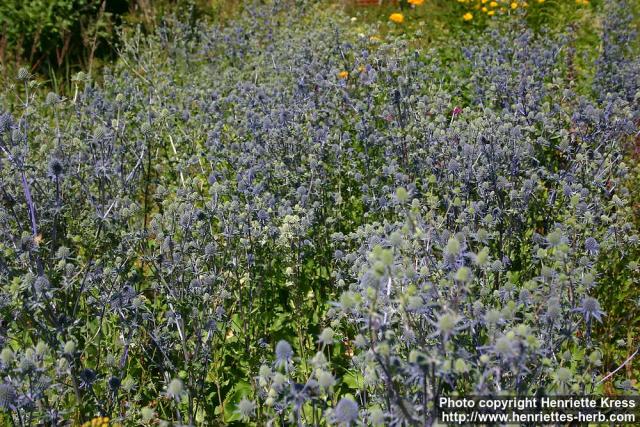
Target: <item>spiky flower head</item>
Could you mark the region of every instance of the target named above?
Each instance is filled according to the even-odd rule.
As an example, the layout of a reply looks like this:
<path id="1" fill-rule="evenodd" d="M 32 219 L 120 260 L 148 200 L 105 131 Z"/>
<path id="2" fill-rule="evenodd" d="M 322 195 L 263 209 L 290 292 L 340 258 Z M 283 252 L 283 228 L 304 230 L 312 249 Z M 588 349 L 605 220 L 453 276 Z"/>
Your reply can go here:
<path id="1" fill-rule="evenodd" d="M 58 178 L 62 175 L 64 171 L 64 167 L 62 162 L 60 159 L 53 157 L 55 158 L 50 159 L 49 163 L 48 164 L 48 172 L 50 176 L 54 178 Z"/>
<path id="2" fill-rule="evenodd" d="M 247 421 L 253 417 L 255 412 L 256 406 L 255 402 L 244 397 L 238 402 L 237 408 L 237 412 L 241 417 L 245 421 Z"/>
<path id="3" fill-rule="evenodd" d="M 166 392 L 167 396 L 173 399 L 179 400 L 182 395 L 184 391 L 183 382 L 179 378 L 175 378 L 168 384 Z"/>
<path id="4" fill-rule="evenodd" d="M 445 252 L 447 255 L 456 256 L 460 253 L 461 247 L 460 243 L 455 237 L 451 237 L 448 241 L 445 248 Z"/>
<path id="5" fill-rule="evenodd" d="M 55 105 L 60 102 L 60 98 L 57 94 L 53 92 L 49 92 L 46 97 L 45 103 L 48 105 L 52 106 Z"/>
<path id="6" fill-rule="evenodd" d="M 63 348 L 64 354 L 73 354 L 76 350 L 76 345 L 75 341 L 71 340 L 68 340 L 64 345 L 64 350 Z"/>
<path id="7" fill-rule="evenodd" d="M 516 355 L 517 351 L 515 339 L 507 335 L 497 338 L 494 348 L 494 352 L 498 355 L 504 358 L 510 358 Z"/>
<path id="8" fill-rule="evenodd" d="M 17 80 L 21 81 L 25 81 L 29 79 L 31 76 L 31 75 L 27 69 L 23 67 L 20 67 L 17 74 Z"/>
<path id="9" fill-rule="evenodd" d="M 335 334 L 332 328 L 328 327 L 324 328 L 318 338 L 318 343 L 324 346 L 328 345 L 332 345 L 334 342 L 334 336 Z"/>
<path id="10" fill-rule="evenodd" d="M 584 245 L 585 249 L 590 255 L 594 255 L 598 253 L 599 249 L 599 245 L 596 239 L 592 237 L 588 237 L 585 241 Z"/>
<path id="11" fill-rule="evenodd" d="M 456 314 L 452 313 L 445 313 L 439 317 L 436 324 L 437 331 L 444 337 L 447 338 L 454 333 L 457 327 L 458 323 L 460 319 Z"/>
<path id="12" fill-rule="evenodd" d="M 599 302 L 595 298 L 587 296 L 588 297 L 583 298 L 580 307 L 576 308 L 575 310 L 583 315 L 585 322 L 589 322 L 593 319 L 597 320 L 598 322 L 602 322 L 602 317 L 605 313 L 601 309 Z"/>
<path id="13" fill-rule="evenodd" d="M 13 352 L 10 347 L 5 347 L 0 353 L 0 359 L 4 365 L 7 365 L 14 361 L 15 356 Z"/>
<path id="14" fill-rule="evenodd" d="M 155 412 L 152 407 L 146 406 L 140 410 L 141 417 L 143 421 L 147 422 L 152 420 L 155 416 Z"/>
<path id="15" fill-rule="evenodd" d="M 358 419 L 359 415 L 359 407 L 357 403 L 352 399 L 347 397 L 342 397 L 334 409 L 334 418 L 336 423 L 340 424 L 349 425 Z"/>
<path id="16" fill-rule="evenodd" d="M 548 234 L 546 238 L 547 242 L 550 247 L 557 247 L 562 241 L 563 236 L 561 230 L 559 229 L 555 229 L 555 230 Z"/>
<path id="17" fill-rule="evenodd" d="M 335 385 L 336 381 L 333 375 L 330 373 L 326 371 L 320 371 L 317 375 L 318 384 L 326 391 L 328 391 Z"/>
<path id="18" fill-rule="evenodd" d="M 16 397 L 17 397 L 15 389 L 12 385 L 7 383 L 2 383 L 4 384 L 0 384 L 0 408 L 5 409 L 11 409 L 15 405 L 16 401 Z"/>
<path id="19" fill-rule="evenodd" d="M 405 203 L 407 202 L 409 198 L 409 194 L 406 188 L 402 187 L 398 187 L 396 190 L 396 196 L 399 203 Z"/>
<path id="20" fill-rule="evenodd" d="M 293 356 L 293 350 L 290 344 L 285 340 L 280 340 L 276 345 L 275 351 L 276 361 L 276 367 L 287 367 Z"/>
<path id="21" fill-rule="evenodd" d="M 559 367 L 556 371 L 554 375 L 556 382 L 563 385 L 568 383 L 571 379 L 572 378 L 572 374 L 570 370 L 569 369 L 564 367 Z"/>

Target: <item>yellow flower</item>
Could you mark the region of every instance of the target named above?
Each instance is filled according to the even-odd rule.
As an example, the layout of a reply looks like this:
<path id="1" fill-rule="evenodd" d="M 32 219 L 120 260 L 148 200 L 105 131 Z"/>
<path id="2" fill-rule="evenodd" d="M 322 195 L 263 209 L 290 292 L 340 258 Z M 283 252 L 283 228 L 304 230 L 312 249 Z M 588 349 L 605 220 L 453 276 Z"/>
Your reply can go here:
<path id="1" fill-rule="evenodd" d="M 488 11 L 487 7 L 482 7 L 482 12 L 487 13 Z"/>
<path id="2" fill-rule="evenodd" d="M 518 4 L 516 2 L 512 2 L 510 5 L 511 9 L 513 9 L 514 10 L 518 8 Z"/>
<path id="3" fill-rule="evenodd" d="M 109 417 L 104 416 L 106 417 L 95 417 L 88 421 L 82 424 L 81 427 L 108 427 L 109 423 Z"/>
<path id="4" fill-rule="evenodd" d="M 362 73 L 363 72 L 367 69 L 366 68 L 364 65 L 361 65 L 358 67 L 358 71 Z"/>
<path id="5" fill-rule="evenodd" d="M 489 10 L 491 11 L 487 12 L 488 17 L 489 16 L 493 16 L 495 13 L 495 11 L 493 10 Z"/>
<path id="6" fill-rule="evenodd" d="M 472 20 L 473 18 L 473 14 L 469 12 L 468 12 L 462 16 L 463 20 L 467 22 Z"/>
<path id="7" fill-rule="evenodd" d="M 399 24 L 403 22 L 404 20 L 404 15 L 401 13 L 392 13 L 389 17 L 390 20 L 395 23 Z"/>
<path id="8" fill-rule="evenodd" d="M 424 0 L 408 0 L 408 4 L 409 3 L 415 6 L 419 6 L 423 4 L 424 2 Z"/>
<path id="9" fill-rule="evenodd" d="M 349 72 L 347 71 L 342 71 L 338 73 L 338 77 L 341 79 L 345 79 L 348 78 L 349 74 Z"/>
<path id="10" fill-rule="evenodd" d="M 537 0 L 537 2 L 541 4 L 545 2 L 545 0 Z"/>
<path id="11" fill-rule="evenodd" d="M 490 7 L 494 8 L 498 6 L 498 3 L 495 1 L 491 1 L 489 4 Z"/>

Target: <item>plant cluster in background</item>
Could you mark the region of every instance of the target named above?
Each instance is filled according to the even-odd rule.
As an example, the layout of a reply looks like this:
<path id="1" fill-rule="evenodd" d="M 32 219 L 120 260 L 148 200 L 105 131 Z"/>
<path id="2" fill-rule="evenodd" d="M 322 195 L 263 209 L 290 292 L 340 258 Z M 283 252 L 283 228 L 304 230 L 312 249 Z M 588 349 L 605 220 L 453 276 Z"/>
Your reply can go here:
<path id="1" fill-rule="evenodd" d="M 498 18 L 525 19 L 531 24 L 552 20 L 551 15 L 562 16 L 562 19 L 573 21 L 577 18 L 566 10 L 573 10 L 574 14 L 590 6 L 589 0 L 577 0 L 573 1 L 561 0 L 535 0 L 531 1 L 507 0 L 458 0 L 451 2 L 440 0 L 433 0 L 426 2 L 422 0 L 408 0 L 399 2 L 381 2 L 382 9 L 392 11 L 388 16 L 389 21 L 397 25 L 403 24 L 411 26 L 433 17 L 435 15 L 450 23 L 459 22 L 484 26 L 490 21 Z"/>
<path id="2" fill-rule="evenodd" d="M 32 71 L 37 71 L 51 79 L 54 86 L 63 87 L 78 69 L 91 72 L 95 65 L 100 65 L 106 60 L 114 60 L 119 36 L 117 27 L 125 22 L 129 26 L 139 25 L 147 31 L 153 32 L 161 19 L 162 14 L 170 9 L 189 19 L 204 16 L 228 16 L 232 2 L 225 0 L 164 0 L 151 2 L 147 0 L 45 0 L 24 1 L 20 0 L 6 0 L 0 3 L 0 75 L 4 78 L 14 74 L 21 65 Z"/>
<path id="3" fill-rule="evenodd" d="M 464 5 L 466 10 L 469 10 L 461 17 L 466 21 L 471 21 L 475 16 L 482 14 L 491 17 L 505 15 L 510 15 L 518 13 L 522 9 L 526 10 L 529 6 L 528 2 L 524 2 L 501 0 L 496 1 L 484 0 L 457 0 L 460 4 Z M 541 4 L 544 3 L 544 0 L 537 2 Z"/>
<path id="4" fill-rule="evenodd" d="M 19 69 L 3 97 L 0 118 L 0 415 L 5 424 L 217 425 L 224 423 L 264 425 L 431 425 L 434 396 L 463 394 L 574 395 L 635 391 L 630 370 L 605 381 L 605 375 L 622 362 L 615 323 L 625 323 L 623 351 L 638 347 L 638 224 L 634 222 L 635 196 L 628 188 L 638 177 L 623 155 L 637 139 L 640 116 L 640 62 L 634 49 L 627 4 L 619 0 L 607 1 L 600 53 L 586 61 L 590 78 L 581 80 L 575 37 L 569 32 L 535 32 L 522 21 L 457 39 L 457 57 L 443 58 L 437 49 L 416 50 L 402 35 L 382 42 L 375 32 L 359 33 L 348 16 L 317 2 L 278 0 L 253 4 L 224 27 L 167 17 L 152 35 L 139 30 L 124 33 L 119 58 L 97 85 L 87 73 L 77 74 L 67 95 L 46 91 L 27 69 Z"/>

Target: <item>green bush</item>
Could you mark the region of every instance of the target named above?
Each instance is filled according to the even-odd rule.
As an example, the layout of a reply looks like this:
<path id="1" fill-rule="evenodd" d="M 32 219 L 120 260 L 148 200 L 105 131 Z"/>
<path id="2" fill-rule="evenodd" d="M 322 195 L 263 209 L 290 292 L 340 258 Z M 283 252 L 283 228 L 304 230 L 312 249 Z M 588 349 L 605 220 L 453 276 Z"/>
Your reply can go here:
<path id="1" fill-rule="evenodd" d="M 103 40 L 109 38 L 112 32 L 112 12 L 108 11 L 106 1 L 101 2 L 89 0 L 54 0 L 50 1 L 40 0 L 25 2 L 18 0 L 9 0 L 0 3 L 0 23 L 3 27 L 1 59 L 3 64 L 8 61 L 16 63 L 29 62 L 34 68 L 52 66 L 62 66 L 68 58 L 78 59 L 82 57 L 89 58 L 89 63 Z M 110 6 L 118 10 L 117 5 Z"/>
<path id="2" fill-rule="evenodd" d="M 31 71 L 40 73 L 53 80 L 62 75 L 67 82 L 73 71 L 81 70 L 90 72 L 96 68 L 96 61 L 115 60 L 116 48 L 119 38 L 117 28 L 123 24 L 128 27 L 139 26 L 146 32 L 151 32 L 160 24 L 162 17 L 171 13 L 189 17 L 188 21 L 194 23 L 195 19 L 205 16 L 213 18 L 226 19 L 239 9 L 238 5 L 228 0 L 167 0 L 157 1 L 133 0 L 38 0 L 31 1 L 8 0 L 0 2 L 0 25 L 3 29 L 0 38 L 0 61 L 3 71 L 3 78 L 14 74 L 19 66 L 28 65 Z"/>

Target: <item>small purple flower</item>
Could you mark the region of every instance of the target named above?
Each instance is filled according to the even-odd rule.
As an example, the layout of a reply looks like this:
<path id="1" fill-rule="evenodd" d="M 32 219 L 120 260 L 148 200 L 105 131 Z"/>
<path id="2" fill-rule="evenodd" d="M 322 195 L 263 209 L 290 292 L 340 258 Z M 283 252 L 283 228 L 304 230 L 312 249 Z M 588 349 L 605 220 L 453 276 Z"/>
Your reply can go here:
<path id="1" fill-rule="evenodd" d="M 16 402 L 17 395 L 15 389 L 12 385 L 7 383 L 2 383 L 4 384 L 0 384 L 0 408 L 5 410 L 13 408 Z"/>
<path id="2" fill-rule="evenodd" d="M 599 245 L 596 239 L 592 237 L 588 237 L 585 241 L 584 245 L 587 252 L 591 255 L 595 255 L 598 253 L 599 249 Z"/>
<path id="3" fill-rule="evenodd" d="M 357 420 L 359 416 L 359 407 L 357 403 L 351 399 L 347 397 L 340 400 L 336 406 L 334 412 L 334 418 L 337 423 L 347 425 L 351 425 L 351 423 Z"/>
<path id="4" fill-rule="evenodd" d="M 49 174 L 52 178 L 58 179 L 63 173 L 64 171 L 64 167 L 61 161 L 57 158 L 52 158 L 49 162 L 48 166 L 48 170 Z"/>
<path id="5" fill-rule="evenodd" d="M 573 310 L 582 314 L 586 322 L 590 322 L 592 319 L 596 319 L 597 321 L 602 322 L 602 316 L 606 314 L 601 310 L 599 302 L 595 298 L 586 296 L 582 301 L 580 307 Z"/>
<path id="6" fill-rule="evenodd" d="M 288 342 L 284 340 L 280 340 L 277 344 L 275 349 L 276 361 L 276 367 L 283 367 L 287 368 L 293 356 L 293 350 L 291 346 Z"/>

